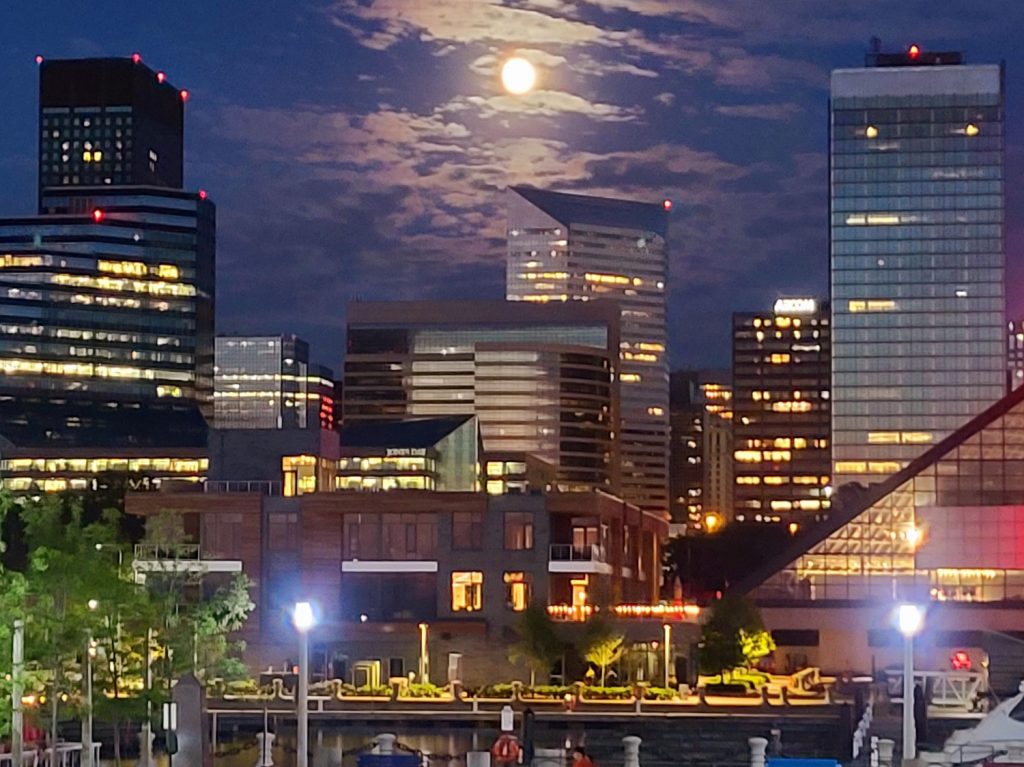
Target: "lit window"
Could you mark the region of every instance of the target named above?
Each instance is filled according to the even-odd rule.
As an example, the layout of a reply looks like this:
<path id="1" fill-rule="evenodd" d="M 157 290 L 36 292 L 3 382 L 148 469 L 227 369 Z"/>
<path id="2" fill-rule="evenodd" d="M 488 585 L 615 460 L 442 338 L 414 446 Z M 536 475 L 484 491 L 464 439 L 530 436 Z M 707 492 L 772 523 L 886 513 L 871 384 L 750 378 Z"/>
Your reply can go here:
<path id="1" fill-rule="evenodd" d="M 863 473 L 867 471 L 867 465 L 865 462 L 853 461 L 840 461 L 835 463 L 835 470 L 837 474 L 858 473 Z"/>
<path id="2" fill-rule="evenodd" d="M 531 595 L 531 579 L 529 573 L 519 572 L 504 572 L 504 581 L 506 588 L 506 603 L 509 609 L 518 612 L 524 611 L 529 604 Z"/>
<path id="3" fill-rule="evenodd" d="M 451 573 L 451 609 L 455 612 L 473 612 L 482 610 L 482 595 L 483 573 L 478 571 L 466 571 L 460 572 L 456 571 Z"/>
<path id="4" fill-rule="evenodd" d="M 970 123 L 965 126 L 964 132 L 966 136 L 972 137 L 977 136 L 980 132 L 979 128 L 976 124 Z"/>
<path id="5" fill-rule="evenodd" d="M 768 361 L 772 364 L 783 364 L 791 362 L 791 355 L 787 353 L 775 353 L 770 356 Z"/>
<path id="6" fill-rule="evenodd" d="M 505 482 L 502 480 L 488 480 L 486 483 L 486 492 L 490 495 L 501 495 L 505 494 Z"/>
<path id="7" fill-rule="evenodd" d="M 487 477 L 502 477 L 502 462 L 498 461 L 489 461 L 486 465 Z"/>
<path id="8" fill-rule="evenodd" d="M 877 138 L 879 132 L 876 126 L 868 125 L 865 130 L 865 135 L 868 139 L 872 139 Z"/>
<path id="9" fill-rule="evenodd" d="M 504 549 L 509 550 L 532 550 L 534 546 L 533 512 L 507 512 L 504 516 Z"/>

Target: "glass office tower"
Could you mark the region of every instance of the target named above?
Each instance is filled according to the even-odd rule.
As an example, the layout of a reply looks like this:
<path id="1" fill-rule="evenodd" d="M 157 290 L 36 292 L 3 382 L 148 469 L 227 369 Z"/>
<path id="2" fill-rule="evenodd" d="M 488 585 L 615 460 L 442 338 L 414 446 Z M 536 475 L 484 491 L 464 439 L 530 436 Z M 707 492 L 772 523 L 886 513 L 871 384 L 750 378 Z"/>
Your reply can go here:
<path id="1" fill-rule="evenodd" d="M 914 46 L 905 54 L 869 54 L 866 68 L 834 70 L 831 82 L 831 285 L 833 320 L 833 470 L 835 486 L 854 481 L 870 484 L 885 479 L 998 399 L 1005 390 L 1004 257 L 1004 77 L 999 65 L 964 65 L 961 53 L 929 54 Z"/>
<path id="2" fill-rule="evenodd" d="M 621 384 L 621 421 L 618 427 L 622 458 L 622 491 L 624 499 L 644 509 L 669 514 L 668 454 L 669 450 L 669 378 L 667 362 L 666 293 L 668 204 L 652 204 L 514 187 L 508 193 L 507 299 L 540 303 L 586 301 L 598 298 L 615 299 L 621 310 L 621 336 L 618 375 Z"/>
<path id="3" fill-rule="evenodd" d="M 294 335 L 271 336 L 217 336 L 215 349 L 214 427 L 221 429 L 316 429 L 333 430 L 335 425 L 333 372 L 326 367 L 310 362 L 308 342 Z"/>

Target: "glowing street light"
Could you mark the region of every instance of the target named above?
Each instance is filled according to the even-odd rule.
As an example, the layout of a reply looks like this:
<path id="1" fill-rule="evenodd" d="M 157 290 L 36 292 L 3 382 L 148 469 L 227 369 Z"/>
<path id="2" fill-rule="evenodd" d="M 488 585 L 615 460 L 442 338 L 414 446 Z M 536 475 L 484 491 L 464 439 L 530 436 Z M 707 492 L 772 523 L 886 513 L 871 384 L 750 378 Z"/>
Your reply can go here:
<path id="1" fill-rule="evenodd" d="M 514 57 L 505 61 L 501 70 L 501 78 L 504 88 L 513 95 L 522 95 L 530 91 L 536 83 L 536 70 L 532 63 L 523 57 Z"/>
<path id="2" fill-rule="evenodd" d="M 297 602 L 294 607 L 293 618 L 293 624 L 298 632 L 300 641 L 297 701 L 297 767 L 308 767 L 308 687 L 309 665 L 309 644 L 308 637 L 309 631 L 317 624 L 312 604 L 308 602 Z"/>
<path id="3" fill-rule="evenodd" d="M 916 759 L 916 731 L 914 717 L 914 673 L 913 644 L 914 636 L 920 632 L 924 624 L 924 610 L 915 604 L 900 604 L 897 609 L 897 626 L 904 639 L 902 740 L 904 761 Z"/>

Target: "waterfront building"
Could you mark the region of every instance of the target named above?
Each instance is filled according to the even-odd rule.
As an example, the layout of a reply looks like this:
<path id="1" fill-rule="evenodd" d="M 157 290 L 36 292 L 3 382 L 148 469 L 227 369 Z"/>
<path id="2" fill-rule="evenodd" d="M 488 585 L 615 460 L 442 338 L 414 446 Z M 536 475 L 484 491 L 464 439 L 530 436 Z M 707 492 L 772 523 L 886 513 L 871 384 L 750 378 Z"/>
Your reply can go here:
<path id="1" fill-rule="evenodd" d="M 565 305 L 514 304 L 498 301 L 349 303 L 343 410 L 346 427 L 363 421 L 402 420 L 414 417 L 476 415 L 487 453 L 527 452 L 556 467 L 559 490 L 617 490 L 619 483 L 618 438 L 618 385 L 615 374 L 618 344 L 618 309 L 607 301 Z"/>
<path id="2" fill-rule="evenodd" d="M 622 312 L 618 375 L 621 386 L 621 416 L 622 492 L 625 499 L 642 507 L 668 516 L 669 391 L 666 314 L 668 253 L 667 244 L 669 202 L 653 204 L 543 191 L 526 187 L 512 187 L 508 193 L 507 298 L 512 301 L 540 303 L 575 303 L 601 298 L 614 299 Z"/>
<path id="3" fill-rule="evenodd" d="M 919 658 L 923 670 L 947 669 L 950 652 L 962 648 L 977 666 L 1002 675 L 996 687 L 1000 693 L 1015 690 L 1019 680 L 1019 661 L 995 663 L 995 653 L 1005 651 L 1006 633 L 1019 630 L 1019 607 L 1024 597 L 1024 541 L 1018 533 L 1024 523 L 1024 388 L 1018 388 L 933 446 L 899 472 L 870 488 L 842 487 L 835 494 L 829 519 L 804 535 L 796 535 L 790 548 L 736 587 L 751 592 L 761 604 L 767 625 L 778 633 L 777 666 L 786 667 L 785 659 L 801 657 L 813 665 L 863 672 L 899 662 L 901 642 L 891 619 L 896 605 L 905 601 L 927 606 L 927 629 Z"/>
<path id="4" fill-rule="evenodd" d="M 293 335 L 255 336 L 224 335 L 216 337 L 214 380 L 214 429 L 335 429 L 334 396 L 334 373 L 328 368 L 311 362 L 307 341 Z"/>
<path id="5" fill-rule="evenodd" d="M 820 519 L 829 507 L 831 414 L 830 407 L 831 376 L 829 306 L 814 298 L 779 298 L 771 312 L 733 314 L 733 406 L 734 505 L 736 516 L 751 521 L 800 525 Z"/>
<path id="6" fill-rule="evenodd" d="M 999 398 L 1005 389 L 1004 257 L 1004 78 L 1001 66 L 965 64 L 961 53 L 932 53 L 915 46 L 900 54 L 870 53 L 864 68 L 835 70 L 831 78 L 830 171 L 831 187 L 831 287 L 833 347 L 833 484 L 878 482 L 898 471 Z"/>
<path id="7" fill-rule="evenodd" d="M 726 372 L 708 374 L 707 380 L 701 383 L 702 396 L 705 403 L 704 442 L 704 500 L 701 518 L 691 521 L 694 529 L 713 532 L 734 518 L 734 496 L 733 477 L 734 473 L 733 424 L 733 390 L 730 375 Z"/>
<path id="8" fill-rule="evenodd" d="M 670 431 L 671 435 L 669 468 L 670 486 L 670 514 L 673 534 L 682 534 L 691 523 L 699 522 L 702 518 L 704 477 L 704 434 L 705 406 L 700 386 L 698 371 L 683 370 L 672 372 L 670 378 Z"/>
<path id="9" fill-rule="evenodd" d="M 497 496 L 481 493 L 398 490 L 375 494 L 372 504 L 359 492 L 312 493 L 290 498 L 251 492 L 162 493 L 130 494 L 127 511 L 147 516 L 170 512 L 183 514 L 204 559 L 238 559 L 253 582 L 254 612 L 242 632 L 251 666 L 279 664 L 295 644 L 289 617 L 296 599 L 313 599 L 319 608 L 319 623 L 312 635 L 313 655 L 320 669 L 353 683 L 379 685 L 414 671 L 422 679 L 419 661 L 423 627 L 429 627 L 429 680 L 441 684 L 454 678 L 470 686 L 521 677 L 522 669 L 510 665 L 508 645 L 527 605 L 541 604 L 572 630 L 602 605 L 631 645 L 630 678 L 657 679 L 664 673 L 665 648 L 658 646 L 668 623 L 675 632 L 669 660 L 672 674 L 689 675 L 690 648 L 698 634 L 696 606 L 659 604 L 661 542 L 668 530 L 665 520 L 604 493 L 533 493 Z"/>

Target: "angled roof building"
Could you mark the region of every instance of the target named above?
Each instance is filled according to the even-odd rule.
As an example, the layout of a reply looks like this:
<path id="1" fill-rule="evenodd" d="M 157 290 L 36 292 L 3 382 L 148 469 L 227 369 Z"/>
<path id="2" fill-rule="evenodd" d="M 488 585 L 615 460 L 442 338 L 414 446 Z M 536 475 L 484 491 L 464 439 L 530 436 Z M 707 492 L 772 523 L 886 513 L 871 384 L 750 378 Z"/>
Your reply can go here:
<path id="1" fill-rule="evenodd" d="M 930 634 L 938 653 L 944 652 L 940 642 L 970 648 L 983 646 L 979 632 L 1014 630 L 1019 608 L 1024 602 L 1024 389 L 1017 389 L 990 407 L 885 481 L 868 487 L 849 485 L 840 490 L 827 523 L 794 540 L 793 546 L 760 571 L 754 572 L 735 588 L 752 594 L 765 608 L 768 625 L 783 632 L 833 625 L 845 632 L 847 657 L 875 660 L 876 649 L 887 645 L 882 634 L 895 632 L 888 619 L 896 602 L 930 603 Z M 859 665 L 852 662 L 841 664 L 851 669 Z"/>

